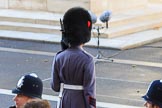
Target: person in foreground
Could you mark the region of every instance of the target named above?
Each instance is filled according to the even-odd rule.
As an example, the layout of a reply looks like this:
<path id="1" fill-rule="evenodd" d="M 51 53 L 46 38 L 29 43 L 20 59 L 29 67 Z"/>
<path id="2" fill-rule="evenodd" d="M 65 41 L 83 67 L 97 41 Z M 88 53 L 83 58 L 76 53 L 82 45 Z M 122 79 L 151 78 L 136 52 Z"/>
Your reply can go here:
<path id="1" fill-rule="evenodd" d="M 155 80 L 151 82 L 148 88 L 147 93 L 143 96 L 141 97 L 146 101 L 144 105 L 146 108 L 162 108 L 162 80 Z"/>
<path id="2" fill-rule="evenodd" d="M 49 102 L 50 101 L 40 99 L 36 99 L 31 101 L 30 101 L 25 104 L 23 108 L 51 108 L 51 106 Z"/>
<path id="3" fill-rule="evenodd" d="M 63 22 L 60 20 L 61 25 L 62 29 L 62 39 L 61 44 L 65 44 L 63 45 L 67 47 L 63 47 L 61 52 L 57 53 L 53 61 L 52 70 L 52 76 L 51 85 L 52 89 L 56 92 L 60 92 L 59 96 L 61 98 L 60 99 L 57 104 L 57 108 L 96 108 L 96 85 L 95 70 L 94 61 L 92 55 L 88 53 L 83 49 L 83 45 L 88 42 L 91 38 L 92 21 L 89 13 L 86 9 L 79 7 L 72 7 L 74 8 L 71 8 L 64 14 L 63 18 Z"/>
<path id="4" fill-rule="evenodd" d="M 12 90 L 12 94 L 13 93 L 17 95 L 12 99 L 15 101 L 15 105 L 8 108 L 22 108 L 27 102 L 32 100 L 35 99 L 41 99 L 43 90 L 43 85 L 42 80 L 34 73 L 30 73 L 32 74 L 28 74 L 21 77 L 18 82 L 16 88 Z"/>

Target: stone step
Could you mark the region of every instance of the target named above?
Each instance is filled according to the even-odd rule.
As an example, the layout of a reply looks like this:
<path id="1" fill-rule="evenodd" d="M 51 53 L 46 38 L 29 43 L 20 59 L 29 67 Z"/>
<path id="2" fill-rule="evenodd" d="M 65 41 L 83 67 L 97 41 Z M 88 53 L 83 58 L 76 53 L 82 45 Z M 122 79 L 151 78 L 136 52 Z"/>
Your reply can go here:
<path id="1" fill-rule="evenodd" d="M 99 36 L 102 38 L 112 38 L 122 36 L 129 34 L 146 30 L 151 29 L 157 28 L 162 26 L 162 18 L 162 5 L 150 5 L 146 8 L 142 8 L 134 10 L 128 11 L 123 11 L 123 13 L 119 13 L 114 15 L 112 13 L 112 17 L 109 22 L 109 28 L 107 29 L 105 28 L 100 30 L 101 35 Z M 54 34 L 60 34 L 60 27 L 59 20 L 64 15 L 55 13 L 40 11 L 34 11 L 20 10 L 4 9 L 0 9 L 0 21 L 1 19 L 0 25 L 1 25 L 0 29 L 5 30 L 12 30 L 30 32 L 36 32 Z M 105 24 L 100 22 L 98 17 L 98 20 L 96 24 L 94 24 L 94 28 L 96 26 L 105 26 Z M 92 33 L 95 38 L 97 35 L 97 30 L 93 30 Z"/>
<path id="2" fill-rule="evenodd" d="M 61 38 L 61 36 L 59 35 L 54 34 L 42 33 L 27 32 L 20 31 L 6 30 L 0 30 L 0 38 L 9 39 L 24 40 L 36 41 L 47 42 L 53 42 L 57 43 L 60 42 Z"/>
<path id="3" fill-rule="evenodd" d="M 108 28 L 100 29 L 100 36 L 103 38 L 112 38 L 122 36 L 129 34 L 130 34 L 143 31 L 151 29 L 156 29 L 161 27 L 162 25 L 162 17 L 161 19 L 150 21 L 145 21 L 138 23 L 133 23 L 117 27 L 112 27 L 111 29 L 111 27 L 107 29 Z M 98 34 L 97 30 L 93 30 L 94 34 L 93 32 L 94 36 L 95 36 L 99 35 Z"/>
<path id="4" fill-rule="evenodd" d="M 99 47 L 104 48 L 109 48 L 121 50 L 125 50 L 127 49 L 134 48 L 147 44 L 158 41 L 162 40 L 162 28 L 157 28 L 159 29 L 149 30 L 148 30 L 131 34 L 120 37 L 110 38 L 99 38 Z M 45 42 L 60 43 L 61 37 L 62 36 L 54 34 L 40 33 L 24 32 L 20 31 L 2 30 L 0 30 L 0 38 L 14 39 L 23 40 L 38 41 Z M 88 46 L 96 47 L 97 49 L 98 38 L 92 37 L 90 41 L 91 42 L 86 43 L 87 47 Z"/>
<path id="5" fill-rule="evenodd" d="M 162 26 L 161 28 L 149 30 L 138 32 L 131 34 L 125 35 L 120 37 L 108 38 L 99 38 L 100 47 L 102 47 L 114 49 L 124 50 L 138 47 L 143 46 L 143 45 L 155 42 L 160 41 L 162 40 Z M 96 45 L 97 43 L 97 39 L 96 38 L 92 38 L 90 42 L 85 45 L 97 46 Z"/>
<path id="6" fill-rule="evenodd" d="M 61 33 L 60 30 L 61 29 L 60 26 L 45 25 L 41 24 L 24 23 L 18 22 L 10 22 L 0 21 L 0 29 L 3 30 L 7 30 L 20 31 L 29 32 L 44 33 L 55 34 L 59 34 Z"/>
<path id="7" fill-rule="evenodd" d="M 9 21 L 24 22 L 40 24 L 46 24 L 55 25 L 59 25 L 59 19 L 62 18 L 63 14 L 53 13 L 41 11 L 18 10 L 6 9 L 1 9 L 0 12 L 0 20 L 3 21 Z M 161 5 L 159 6 L 155 5 L 150 5 L 148 9 L 148 7 L 133 10 L 129 11 L 123 11 L 125 12 L 114 14 L 113 12 L 111 20 L 109 22 L 109 26 L 112 27 L 127 24 L 133 22 L 137 22 L 145 20 L 155 19 L 161 17 L 162 15 L 162 7 L 160 10 Z M 103 25 L 104 27 L 104 24 L 99 21 L 99 17 L 98 19 L 98 23 L 97 21 L 96 25 Z"/>
<path id="8" fill-rule="evenodd" d="M 144 21 L 137 24 L 138 23 L 133 23 L 117 27 L 111 27 L 107 29 L 108 28 L 100 29 L 100 37 L 105 38 L 112 38 L 121 36 L 137 32 L 144 31 L 144 30 L 160 28 L 162 25 L 162 17 L 161 19 L 153 21 L 148 21 L 150 22 L 146 21 L 144 23 Z M 12 22 L 0 21 L 0 29 L 3 30 L 10 30 L 19 31 L 30 32 L 43 33 L 56 34 L 61 35 L 60 28 L 60 26 L 48 25 L 40 24 L 26 23 L 16 22 Z M 93 29 L 92 33 L 94 37 L 98 37 L 97 36 L 98 33 L 96 29 Z"/>
<path id="9" fill-rule="evenodd" d="M 162 17 L 162 5 L 152 4 L 150 4 L 146 7 L 139 8 L 137 9 L 124 11 L 119 13 L 113 13 L 113 11 L 109 21 L 109 26 L 112 27 L 120 26 L 130 23 L 135 22 L 139 23 L 137 22 L 144 21 L 155 20 Z M 105 26 L 105 24 L 100 21 L 99 18 L 98 19 L 96 25 L 103 26 Z M 96 15 L 99 17 L 101 15 Z"/>
<path id="10" fill-rule="evenodd" d="M 125 25 L 124 25 L 117 27 L 109 27 L 108 29 L 104 28 L 105 29 L 100 29 L 100 33 L 101 33 L 100 37 L 105 38 L 112 38 L 125 35 L 141 31 L 149 29 L 157 28 L 162 26 L 162 19 L 158 19 L 160 20 L 150 21 L 148 23 L 148 21 L 137 23 L 133 23 Z M 55 34 L 59 34 L 60 36 L 60 26 L 50 25 L 39 24 L 29 23 L 16 22 L 12 22 L 0 21 L 0 29 L 3 30 L 13 30 L 18 31 L 33 32 L 46 33 Z M 97 30 L 94 29 L 92 32 L 93 32 L 93 36 L 96 37 L 98 33 L 97 34 Z"/>
<path id="11" fill-rule="evenodd" d="M 146 22 L 148 21 L 144 22 L 143 22 L 139 24 L 134 23 L 126 25 L 124 25 L 121 27 L 115 27 L 111 28 L 111 27 L 107 29 L 106 28 L 102 29 L 100 29 L 100 37 L 103 38 L 111 38 L 118 37 L 133 33 L 142 31 L 150 29 L 154 29 L 159 28 L 162 26 L 162 19 L 161 19 L 157 21 L 156 20 L 154 21 Z M 45 25 L 41 24 L 22 23 L 18 22 L 7 22 L 1 21 L 0 24 L 0 29 L 3 30 L 12 30 L 17 31 L 30 32 L 41 33 L 45 33 L 61 35 L 60 28 L 60 26 Z M 91 36 L 96 37 L 98 33 L 96 29 L 93 29 L 92 33 L 93 35 Z"/>
<path id="12" fill-rule="evenodd" d="M 149 6 L 147 7 L 140 8 L 135 10 L 125 11 L 121 13 L 118 13 L 113 15 L 113 14 L 112 12 L 112 17 L 109 22 L 109 26 L 112 27 L 121 26 L 131 23 L 139 23 L 145 21 L 156 20 L 160 18 L 162 18 L 162 5 L 157 5 L 149 4 L 151 5 L 147 5 Z M 100 21 L 99 23 L 101 23 Z"/>
<path id="13" fill-rule="evenodd" d="M 162 5 L 157 5 L 151 4 L 150 6 L 149 4 L 147 8 L 142 8 L 134 10 L 126 11 L 122 12 L 124 13 L 119 13 L 115 15 L 113 15 L 108 23 L 109 25 L 109 29 L 105 28 L 105 23 L 102 23 L 98 20 L 96 25 L 100 27 L 104 27 L 104 29 L 101 29 L 100 31 L 101 35 L 100 36 L 104 38 L 112 38 L 120 36 L 122 36 L 133 33 L 143 31 L 148 29 L 152 29 L 157 28 L 162 26 Z M 95 30 L 93 34 L 95 35 L 93 36 L 97 36 L 97 30 Z"/>
<path id="14" fill-rule="evenodd" d="M 17 22 L 27 23 L 38 24 L 55 25 L 59 25 L 59 21 L 61 17 L 62 18 L 63 15 L 61 14 L 49 12 L 41 11 L 36 11 L 22 10 L 6 9 L 0 9 L 0 21 L 4 21 Z"/>

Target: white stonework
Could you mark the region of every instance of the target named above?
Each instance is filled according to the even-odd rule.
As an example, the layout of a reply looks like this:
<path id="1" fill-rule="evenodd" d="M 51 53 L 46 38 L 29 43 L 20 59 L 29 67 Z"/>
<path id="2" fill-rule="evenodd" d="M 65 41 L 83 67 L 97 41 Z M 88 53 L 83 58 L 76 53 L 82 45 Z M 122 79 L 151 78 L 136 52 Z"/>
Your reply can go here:
<path id="1" fill-rule="evenodd" d="M 8 7 L 12 9 L 20 9 L 35 10 L 46 10 L 47 6 L 46 8 L 46 0 L 8 0 L 9 4 L 8 2 L 9 6 Z"/>
<path id="2" fill-rule="evenodd" d="M 147 4 L 148 0 L 102 0 L 102 3 L 101 0 L 90 0 L 91 4 L 90 5 L 91 10 L 95 12 L 96 13 L 100 13 L 104 11 L 102 10 L 110 10 L 114 12 L 119 12 L 130 9 L 135 9 L 141 7 L 145 7 Z"/>
<path id="3" fill-rule="evenodd" d="M 47 0 L 47 7 L 49 11 L 58 12 L 59 13 L 63 13 L 68 9 L 75 6 L 80 6 L 86 8 L 87 9 L 91 8 L 89 6 L 89 1 L 87 0 Z"/>
<path id="4" fill-rule="evenodd" d="M 9 4 L 9 8 L 14 9 L 31 9 L 31 1 L 33 0 L 8 0 Z"/>
<path id="5" fill-rule="evenodd" d="M 47 8 L 47 0 L 32 0 L 31 5 L 31 9 L 36 10 L 45 10 L 46 12 Z"/>
<path id="6" fill-rule="evenodd" d="M 0 8 L 8 8 L 8 0 L 0 0 Z"/>
<path id="7" fill-rule="evenodd" d="M 149 0 L 149 2 L 153 3 L 162 4 L 162 0 Z"/>
<path id="8" fill-rule="evenodd" d="M 126 10 L 137 9 L 142 7 L 146 7 L 148 3 L 148 2 L 155 3 L 162 3 L 162 0 L 0 0 L 0 8 L 18 9 L 29 10 L 34 10 L 49 11 L 59 13 L 63 13 L 68 9 L 75 6 L 80 6 L 92 11 L 97 14 L 99 14 L 102 12 L 106 10 L 111 10 L 113 13 L 122 12 Z"/>

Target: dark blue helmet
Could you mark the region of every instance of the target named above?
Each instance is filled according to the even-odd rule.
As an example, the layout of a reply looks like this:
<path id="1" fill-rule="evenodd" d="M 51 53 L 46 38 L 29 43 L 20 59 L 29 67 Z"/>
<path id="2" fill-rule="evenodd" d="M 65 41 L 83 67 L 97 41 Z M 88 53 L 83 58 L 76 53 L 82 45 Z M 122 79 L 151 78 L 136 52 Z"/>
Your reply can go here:
<path id="1" fill-rule="evenodd" d="M 42 96 L 43 88 L 43 84 L 41 79 L 34 73 L 26 75 L 25 75 L 20 78 L 15 89 L 12 90 L 12 93 L 18 94 L 22 94 L 29 97 L 34 98 L 41 98 Z"/>
<path id="2" fill-rule="evenodd" d="M 142 96 L 142 98 L 146 99 L 145 100 L 157 105 L 161 107 L 162 108 L 162 80 L 156 80 L 152 82 L 148 88 L 146 95 Z"/>

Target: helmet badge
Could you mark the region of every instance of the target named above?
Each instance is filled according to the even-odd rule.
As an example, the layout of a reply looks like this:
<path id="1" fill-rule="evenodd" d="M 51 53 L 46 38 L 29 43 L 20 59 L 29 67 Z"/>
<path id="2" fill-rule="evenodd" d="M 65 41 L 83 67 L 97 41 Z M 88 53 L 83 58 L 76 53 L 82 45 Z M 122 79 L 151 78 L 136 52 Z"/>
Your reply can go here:
<path id="1" fill-rule="evenodd" d="M 162 83 L 162 80 L 159 81 Z"/>
<path id="2" fill-rule="evenodd" d="M 17 84 L 17 87 L 20 88 L 23 86 L 24 80 L 25 77 L 23 77 L 25 76 L 21 77 Z"/>

